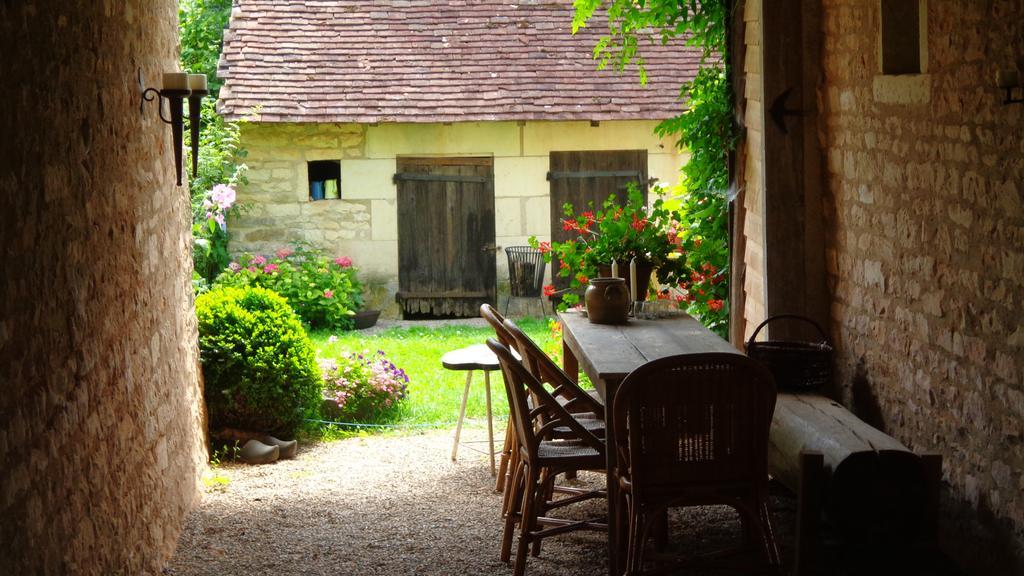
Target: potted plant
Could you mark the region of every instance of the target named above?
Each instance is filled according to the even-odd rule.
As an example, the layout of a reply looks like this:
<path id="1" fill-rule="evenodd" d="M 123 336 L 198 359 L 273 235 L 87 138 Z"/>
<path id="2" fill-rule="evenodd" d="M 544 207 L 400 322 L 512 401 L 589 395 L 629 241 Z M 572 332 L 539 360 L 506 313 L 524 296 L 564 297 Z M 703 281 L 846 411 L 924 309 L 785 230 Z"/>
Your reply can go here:
<path id="1" fill-rule="evenodd" d="M 617 271 L 617 276 L 629 279 L 630 264 L 635 258 L 639 299 L 644 299 L 647 292 L 646 284 L 652 270 L 656 270 L 658 279 L 670 285 L 677 285 L 687 280 L 691 272 L 684 254 L 692 248 L 681 232 L 679 215 L 666 207 L 664 199 L 659 195 L 649 207 L 645 205 L 643 194 L 635 184 L 630 184 L 627 191 L 627 202 L 620 207 L 614 195 L 610 195 L 599 210 L 588 209 L 578 214 L 572 204 L 564 204 L 563 230 L 575 232 L 576 236 L 564 242 L 538 242 L 535 236 L 529 239 L 531 246 L 540 249 L 548 263 L 556 256 L 559 263 L 558 276 L 569 278 L 569 290 L 562 298 L 562 306 L 570 306 L 579 302 L 578 291 L 584 287 L 593 276 L 612 276 L 613 262 Z M 545 293 L 550 296 L 555 293 L 554 286 L 545 286 Z"/>

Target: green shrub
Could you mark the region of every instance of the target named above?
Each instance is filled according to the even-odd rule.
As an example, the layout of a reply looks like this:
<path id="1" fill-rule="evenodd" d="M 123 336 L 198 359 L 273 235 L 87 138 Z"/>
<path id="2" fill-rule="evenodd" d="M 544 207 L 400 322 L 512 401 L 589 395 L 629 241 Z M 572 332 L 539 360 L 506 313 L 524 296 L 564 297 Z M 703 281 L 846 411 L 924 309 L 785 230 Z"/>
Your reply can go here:
<path id="1" fill-rule="evenodd" d="M 304 418 L 317 416 L 321 400 L 321 379 L 313 346 L 295 313 L 281 296 L 262 288 L 218 288 L 199 296 L 196 301 L 202 366 L 209 419 L 212 429 L 227 427 L 291 436 L 302 424 Z"/>
<path id="2" fill-rule="evenodd" d="M 353 327 L 353 314 L 363 306 L 362 285 L 356 277 L 357 270 L 353 267 L 351 258 L 345 257 L 330 259 L 321 251 L 301 243 L 277 251 L 273 256 L 244 254 L 217 277 L 214 286 L 258 286 L 270 289 L 285 297 L 301 318 L 312 328 L 349 329 Z"/>

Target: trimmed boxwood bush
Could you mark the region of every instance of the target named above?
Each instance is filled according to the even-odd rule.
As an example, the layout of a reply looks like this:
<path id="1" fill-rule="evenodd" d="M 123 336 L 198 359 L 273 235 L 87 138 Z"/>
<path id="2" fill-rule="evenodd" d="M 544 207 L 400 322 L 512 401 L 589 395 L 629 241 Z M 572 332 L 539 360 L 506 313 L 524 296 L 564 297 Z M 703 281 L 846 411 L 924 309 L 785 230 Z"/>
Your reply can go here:
<path id="1" fill-rule="evenodd" d="M 205 395 L 211 427 L 215 430 L 226 427 L 290 436 L 302 425 L 304 417 L 316 417 L 321 400 L 321 377 L 313 347 L 298 317 L 282 296 L 263 288 L 219 288 L 201 295 L 196 300 L 202 367 L 205 384 Z"/>

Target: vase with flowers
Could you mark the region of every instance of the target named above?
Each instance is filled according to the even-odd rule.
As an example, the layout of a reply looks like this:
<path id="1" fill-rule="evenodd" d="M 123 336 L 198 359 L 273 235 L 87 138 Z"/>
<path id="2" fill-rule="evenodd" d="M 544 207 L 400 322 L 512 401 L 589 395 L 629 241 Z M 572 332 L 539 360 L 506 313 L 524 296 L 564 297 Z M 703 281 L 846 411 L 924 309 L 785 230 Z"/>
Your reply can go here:
<path id="1" fill-rule="evenodd" d="M 656 270 L 658 281 L 673 286 L 689 278 L 691 272 L 685 255 L 690 247 L 686 235 L 682 234 L 679 215 L 665 205 L 665 199 L 659 194 L 649 206 L 645 204 L 643 192 L 634 184 L 629 184 L 626 201 L 621 206 L 614 195 L 609 196 L 600 209 L 589 208 L 578 213 L 572 204 L 564 204 L 563 230 L 574 232 L 575 236 L 563 242 L 539 242 L 535 236 L 529 239 L 530 244 L 542 252 L 547 263 L 557 258 L 559 268 L 558 275 L 569 279 L 569 289 L 562 297 L 562 307 L 571 306 L 579 302 L 578 292 L 595 276 L 616 276 L 626 278 L 627 287 L 632 284 L 628 276 L 635 262 L 637 286 L 633 299 L 644 300 L 648 290 L 642 285 L 650 278 L 652 270 Z M 544 292 L 549 296 L 555 293 L 554 285 L 547 285 Z"/>

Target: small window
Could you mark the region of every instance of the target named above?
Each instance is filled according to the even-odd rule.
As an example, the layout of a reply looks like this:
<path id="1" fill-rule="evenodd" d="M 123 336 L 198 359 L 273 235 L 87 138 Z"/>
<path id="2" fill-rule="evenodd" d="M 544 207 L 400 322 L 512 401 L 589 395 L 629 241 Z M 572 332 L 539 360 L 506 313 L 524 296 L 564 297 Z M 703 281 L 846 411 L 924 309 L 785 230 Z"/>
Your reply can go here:
<path id="1" fill-rule="evenodd" d="M 880 0 L 881 12 L 881 72 L 885 75 L 922 74 L 921 41 L 923 37 L 921 11 L 923 6 L 921 0 Z"/>
<path id="2" fill-rule="evenodd" d="M 340 161 L 334 160 L 308 161 L 309 197 L 311 201 L 341 198 L 341 172 Z"/>

